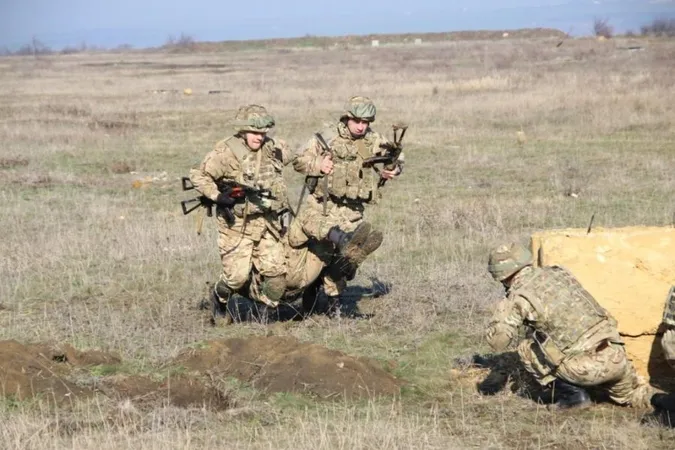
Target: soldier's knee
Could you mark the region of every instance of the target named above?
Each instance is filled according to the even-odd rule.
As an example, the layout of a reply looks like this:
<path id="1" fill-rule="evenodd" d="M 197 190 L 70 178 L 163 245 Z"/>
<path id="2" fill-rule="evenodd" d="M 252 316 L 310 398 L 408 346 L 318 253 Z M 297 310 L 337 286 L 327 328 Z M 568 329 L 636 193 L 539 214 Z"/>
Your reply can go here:
<path id="1" fill-rule="evenodd" d="M 286 290 L 287 284 L 286 278 L 285 274 L 277 276 L 269 277 L 265 277 L 262 283 L 262 293 L 269 299 L 273 301 L 279 301 L 282 297 Z"/>
<path id="2" fill-rule="evenodd" d="M 250 270 L 245 271 L 243 270 L 238 270 L 234 271 L 225 271 L 221 277 L 221 279 L 231 290 L 235 291 L 243 287 L 248 280 L 249 276 Z"/>

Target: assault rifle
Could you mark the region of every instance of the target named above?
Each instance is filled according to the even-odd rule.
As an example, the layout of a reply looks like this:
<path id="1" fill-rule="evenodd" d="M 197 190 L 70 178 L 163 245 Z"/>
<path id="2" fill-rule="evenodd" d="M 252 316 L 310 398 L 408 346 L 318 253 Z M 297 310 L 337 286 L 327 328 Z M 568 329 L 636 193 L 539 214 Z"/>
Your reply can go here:
<path id="1" fill-rule="evenodd" d="M 223 193 L 227 193 L 230 197 L 238 201 L 242 201 L 246 198 L 251 197 L 267 198 L 272 200 L 276 200 L 276 198 L 269 189 L 261 189 L 248 186 L 229 180 L 222 180 L 216 182 L 219 191 Z M 205 196 L 202 195 L 188 200 L 181 201 L 181 207 L 184 215 L 190 214 L 193 211 L 201 207 L 205 208 L 207 216 L 212 217 L 213 213 L 212 209 L 217 203 Z M 222 208 L 226 222 L 230 226 L 234 225 L 235 218 L 231 208 Z M 182 177 L 181 182 L 182 190 L 186 191 L 196 188 L 188 177 Z M 193 206 L 187 206 L 193 204 Z"/>
<path id="2" fill-rule="evenodd" d="M 327 211 L 328 189 L 328 177 L 324 175 L 323 198 L 323 217 L 327 216 Z M 320 145 L 326 153 L 328 155 L 333 159 L 333 152 L 329 145 L 326 142 L 320 133 L 315 133 L 315 136 Z"/>
<path id="3" fill-rule="evenodd" d="M 388 152 L 384 155 L 374 156 L 365 159 L 362 166 L 368 168 L 374 168 L 375 164 L 383 163 L 386 170 L 393 170 L 397 167 L 398 160 L 403 149 L 402 140 L 408 127 L 406 124 L 400 123 L 392 125 L 393 135 L 393 141 L 390 143 L 382 144 L 380 147 Z M 386 183 L 386 179 L 381 178 L 378 183 L 378 187 L 382 187 Z"/>

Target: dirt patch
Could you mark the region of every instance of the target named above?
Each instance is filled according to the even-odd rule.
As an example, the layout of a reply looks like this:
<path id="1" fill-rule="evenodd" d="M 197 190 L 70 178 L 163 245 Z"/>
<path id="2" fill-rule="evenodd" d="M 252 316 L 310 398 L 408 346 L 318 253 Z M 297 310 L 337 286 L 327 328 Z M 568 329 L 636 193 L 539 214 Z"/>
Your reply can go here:
<path id="1" fill-rule="evenodd" d="M 29 164 L 29 160 L 25 158 L 19 158 L 21 157 L 14 158 L 10 158 L 4 157 L 0 159 L 0 169 L 7 169 L 22 166 L 26 166 Z"/>
<path id="2" fill-rule="evenodd" d="M 58 347 L 40 344 L 26 345 L 13 341 L 0 341 L 0 395 L 18 401 L 28 400 L 35 397 L 47 400 L 57 405 L 92 396 L 98 393 L 117 400 L 128 399 L 138 406 L 162 404 L 168 404 L 179 407 L 203 407 L 216 410 L 222 410 L 231 407 L 231 401 L 220 391 L 207 385 L 200 380 L 184 376 L 168 377 L 162 381 L 157 381 L 148 377 L 119 375 L 103 377 L 94 385 L 79 385 L 72 380 L 85 369 L 100 366 L 113 366 L 121 364 L 120 358 L 116 355 L 98 351 L 80 351 L 68 345 Z"/>
<path id="3" fill-rule="evenodd" d="M 37 396 L 45 396 L 58 403 L 77 397 L 91 395 L 91 391 L 80 387 L 68 380 L 67 376 L 73 366 L 67 365 L 67 358 L 64 352 L 44 345 L 24 345 L 12 340 L 10 341 L 0 341 L 0 394 L 21 401 Z"/>
<path id="4" fill-rule="evenodd" d="M 160 383 L 146 377 L 134 376 L 124 377 L 116 377 L 106 380 L 102 388 L 107 396 L 120 399 L 128 399 L 138 405 L 153 405 L 161 403 L 183 408 L 194 407 L 200 408 L 202 407 L 213 410 L 224 410 L 234 406 L 230 398 L 221 391 L 206 385 L 199 380 L 185 376 L 170 377 Z"/>
<path id="5" fill-rule="evenodd" d="M 402 382 L 380 368 L 376 362 L 363 358 L 355 358 L 335 350 L 331 350 L 317 344 L 303 343 L 292 337 L 281 337 L 274 336 L 221 340 L 208 342 L 205 348 L 183 352 L 174 362 L 190 370 L 234 377 L 240 380 L 251 383 L 254 387 L 271 392 L 294 392 L 314 395 L 324 398 L 357 398 L 395 395 L 399 393 Z"/>

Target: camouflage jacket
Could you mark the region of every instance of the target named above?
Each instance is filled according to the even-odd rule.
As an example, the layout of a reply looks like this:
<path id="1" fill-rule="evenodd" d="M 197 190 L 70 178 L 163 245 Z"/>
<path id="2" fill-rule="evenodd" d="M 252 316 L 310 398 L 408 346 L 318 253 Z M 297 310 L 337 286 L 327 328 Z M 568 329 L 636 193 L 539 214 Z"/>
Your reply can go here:
<path id="1" fill-rule="evenodd" d="M 334 168 L 331 174 L 325 175 L 319 170 L 326 153 L 316 137 L 312 137 L 297 153 L 293 161 L 293 166 L 295 170 L 307 176 L 320 178 L 316 188 L 313 194 L 317 200 L 321 201 L 324 191 L 324 177 L 328 178 L 327 183 L 329 194 L 336 199 L 366 203 L 376 203 L 379 199 L 379 191 L 378 184 L 380 177 L 374 167 L 363 168 L 363 161 L 368 157 L 386 155 L 386 150 L 382 147 L 391 143 L 384 136 L 368 128 L 364 136 L 357 138 L 353 137 L 344 123 L 340 122 L 327 128 L 320 133 L 333 152 L 333 158 Z M 404 159 L 402 152 L 397 164 L 400 173 Z"/>
<path id="2" fill-rule="evenodd" d="M 487 341 L 494 350 L 503 351 L 513 342 L 522 326 L 526 326 L 530 338 L 537 343 L 551 365 L 557 366 L 565 357 L 594 349 L 604 340 L 616 343 L 623 343 L 618 331 L 615 319 L 595 301 L 592 297 L 566 269 L 558 266 L 540 268 L 526 267 L 516 274 L 505 298 L 497 304 L 486 333 Z"/>
<path id="3" fill-rule="evenodd" d="M 291 152 L 284 141 L 267 138 L 259 151 L 250 150 L 243 139 L 235 135 L 218 142 L 213 150 L 209 152 L 199 166 L 190 170 L 189 176 L 196 189 L 203 195 L 215 201 L 220 192 L 215 182 L 223 180 L 230 180 L 256 188 L 270 189 L 276 198 L 267 206 L 253 196 L 234 206 L 235 223 L 232 227 L 228 226 L 222 213 L 217 214 L 219 230 L 225 233 L 235 232 L 242 233 L 256 241 L 267 228 L 273 232 L 280 229 L 278 214 L 288 208 L 287 189 L 283 176 L 283 168 L 291 161 Z"/>

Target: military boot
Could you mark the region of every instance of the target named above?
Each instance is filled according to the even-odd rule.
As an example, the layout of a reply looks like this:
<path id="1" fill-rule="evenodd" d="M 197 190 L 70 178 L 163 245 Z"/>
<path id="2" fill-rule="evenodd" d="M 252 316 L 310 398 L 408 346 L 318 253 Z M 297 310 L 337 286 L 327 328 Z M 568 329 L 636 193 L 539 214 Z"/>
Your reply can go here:
<path id="1" fill-rule="evenodd" d="M 675 412 L 675 393 L 666 394 L 664 393 L 657 393 L 652 396 L 650 400 L 651 405 L 657 410 Z"/>
<path id="2" fill-rule="evenodd" d="M 329 241 L 335 244 L 340 254 L 345 258 L 350 259 L 355 256 L 358 256 L 359 250 L 359 246 L 365 243 L 371 231 L 371 225 L 366 222 L 361 222 L 353 232 L 344 232 L 336 225 L 330 229 L 327 237 Z"/>
<path id="3" fill-rule="evenodd" d="M 553 382 L 552 390 L 554 403 L 557 408 L 562 409 L 580 408 L 581 407 L 588 406 L 591 402 L 590 396 L 586 390 L 581 387 L 559 380 Z"/>
<path id="4" fill-rule="evenodd" d="M 227 324 L 232 322 L 232 316 L 228 314 L 227 305 L 228 302 L 232 296 L 232 290 L 221 280 L 220 280 L 214 284 L 214 288 L 210 295 L 211 299 L 211 311 L 212 315 L 211 320 L 212 324 L 216 325 L 223 322 Z"/>
<path id="5" fill-rule="evenodd" d="M 368 236 L 364 242 L 351 252 L 351 256 L 341 267 L 344 278 L 348 281 L 354 280 L 359 265 L 364 262 L 368 255 L 372 253 L 379 248 L 383 241 L 383 234 L 379 231 L 372 231 Z"/>

